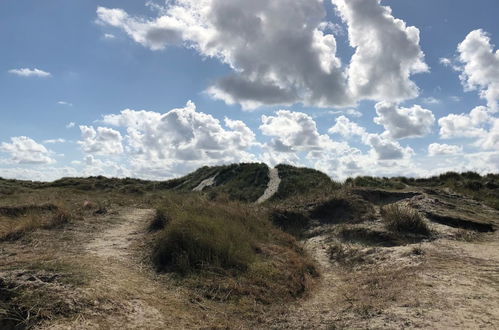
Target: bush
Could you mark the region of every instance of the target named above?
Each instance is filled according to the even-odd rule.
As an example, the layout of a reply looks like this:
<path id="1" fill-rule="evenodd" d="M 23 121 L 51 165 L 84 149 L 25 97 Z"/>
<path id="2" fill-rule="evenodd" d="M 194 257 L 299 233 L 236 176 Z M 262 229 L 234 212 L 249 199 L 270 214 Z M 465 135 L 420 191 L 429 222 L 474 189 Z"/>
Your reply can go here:
<path id="1" fill-rule="evenodd" d="M 149 226 L 149 231 L 158 231 L 164 229 L 167 224 L 168 224 L 169 220 L 165 210 L 161 209 L 157 209 L 156 212 L 155 216 L 151 222 Z"/>
<path id="2" fill-rule="evenodd" d="M 159 271 L 173 271 L 183 274 L 191 273 L 197 270 L 207 269 L 246 270 L 249 264 L 255 260 L 256 254 L 253 247 L 255 243 L 262 240 L 262 232 L 265 232 L 265 225 L 261 225 L 262 221 L 253 216 L 244 207 L 229 202 L 225 204 L 198 200 L 196 204 L 186 205 L 182 209 L 178 209 L 173 216 L 171 223 L 165 228 L 160 237 L 153 253 L 153 261 Z"/>
<path id="3" fill-rule="evenodd" d="M 424 235 L 430 235 L 430 230 L 428 226 L 417 211 L 411 208 L 406 206 L 401 206 L 396 204 L 392 204 L 381 208 L 381 214 L 384 222 L 387 229 L 393 232 L 400 233 L 408 233 Z"/>

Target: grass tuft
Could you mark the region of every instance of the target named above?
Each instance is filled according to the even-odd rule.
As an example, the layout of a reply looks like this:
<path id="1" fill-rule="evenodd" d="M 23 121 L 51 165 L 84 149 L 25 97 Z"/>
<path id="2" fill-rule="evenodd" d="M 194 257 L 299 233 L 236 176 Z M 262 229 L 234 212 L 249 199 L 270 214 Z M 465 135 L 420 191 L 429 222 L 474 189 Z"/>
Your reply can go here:
<path id="1" fill-rule="evenodd" d="M 395 204 L 391 204 L 381 208 L 381 215 L 387 229 L 393 232 L 405 234 L 409 233 L 422 235 L 426 236 L 430 235 L 431 232 L 429 227 L 417 211 L 409 207 Z"/>

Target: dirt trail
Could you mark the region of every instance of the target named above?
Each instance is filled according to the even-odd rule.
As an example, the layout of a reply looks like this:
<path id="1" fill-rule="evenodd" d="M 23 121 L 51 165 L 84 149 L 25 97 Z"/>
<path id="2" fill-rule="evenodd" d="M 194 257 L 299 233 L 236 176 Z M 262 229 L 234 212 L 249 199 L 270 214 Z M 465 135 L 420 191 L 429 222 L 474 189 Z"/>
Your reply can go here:
<path id="1" fill-rule="evenodd" d="M 275 193 L 277 193 L 281 180 L 279 177 L 278 170 L 277 168 L 269 168 L 269 179 L 268 185 L 262 196 L 255 202 L 258 203 L 262 203 L 266 201 L 272 197 Z"/>
<path id="2" fill-rule="evenodd" d="M 215 180 L 218 174 L 214 176 L 204 180 L 200 182 L 200 183 L 197 187 L 193 188 L 193 191 L 203 191 L 204 188 L 212 186 L 215 184 Z"/>
<path id="3" fill-rule="evenodd" d="M 127 212 L 120 214 L 119 221 L 121 221 L 117 226 L 112 226 L 103 232 L 86 246 L 86 251 L 102 258 L 110 258 L 125 259 L 129 253 L 128 249 L 132 241 L 137 240 L 141 233 L 141 230 L 145 221 L 153 216 L 155 210 L 149 209 L 129 209 Z"/>
<path id="4" fill-rule="evenodd" d="M 157 280 L 150 269 L 145 269 L 134 253 L 137 245 L 142 243 L 148 222 L 154 214 L 154 210 L 150 209 L 124 208 L 108 214 L 91 234 L 96 235 L 92 240 L 84 244 L 76 260 L 94 274 L 87 287 L 83 289 L 82 295 L 90 297 L 94 302 L 75 319 L 70 320 L 64 319 L 53 322 L 48 322 L 41 325 L 40 329 L 160 329 L 170 328 L 175 323 L 181 328 L 197 328 L 203 317 L 189 305 L 182 290 L 170 284 Z M 81 235 L 90 233 L 77 233 Z"/>
<path id="5" fill-rule="evenodd" d="M 311 296 L 288 306 L 285 311 L 281 311 L 277 317 L 274 314 L 269 321 L 269 328 L 276 329 L 329 329 L 338 312 L 337 306 L 337 295 L 336 284 L 339 280 L 333 266 L 329 260 L 327 249 L 327 235 L 320 235 L 304 241 L 304 247 L 308 254 L 314 258 L 318 264 L 321 275 L 320 281 L 311 294 Z"/>

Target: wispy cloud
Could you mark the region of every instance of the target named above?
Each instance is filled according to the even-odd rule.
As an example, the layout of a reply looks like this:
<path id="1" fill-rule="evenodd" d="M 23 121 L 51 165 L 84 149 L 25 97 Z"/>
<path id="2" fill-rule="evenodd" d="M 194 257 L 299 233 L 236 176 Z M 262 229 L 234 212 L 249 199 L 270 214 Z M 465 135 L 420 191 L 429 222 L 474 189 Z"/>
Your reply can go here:
<path id="1" fill-rule="evenodd" d="M 72 103 L 65 101 L 58 101 L 57 104 L 62 105 L 68 106 L 72 107 L 73 105 Z"/>
<path id="2" fill-rule="evenodd" d="M 20 68 L 18 69 L 12 69 L 8 71 L 10 73 L 18 76 L 25 77 L 40 77 L 45 78 L 50 77 L 53 75 L 49 72 L 47 72 L 36 68 L 32 69 L 28 68 Z"/>

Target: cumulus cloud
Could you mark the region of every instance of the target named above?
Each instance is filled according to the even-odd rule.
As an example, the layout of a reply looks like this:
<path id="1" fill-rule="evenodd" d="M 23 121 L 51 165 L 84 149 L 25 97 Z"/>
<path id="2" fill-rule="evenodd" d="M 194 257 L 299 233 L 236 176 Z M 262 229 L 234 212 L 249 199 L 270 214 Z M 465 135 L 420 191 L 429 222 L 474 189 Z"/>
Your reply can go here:
<path id="1" fill-rule="evenodd" d="M 79 126 L 82 140 L 78 141 L 81 146 L 82 150 L 86 153 L 100 155 L 114 155 L 123 153 L 122 137 L 120 132 L 110 128 L 104 127 L 97 127 L 97 130 L 92 126 L 87 126 L 83 125 Z"/>
<path id="2" fill-rule="evenodd" d="M 346 138 L 350 138 L 356 136 L 360 137 L 363 143 L 371 147 L 371 156 L 380 161 L 408 159 L 414 154 L 413 150 L 409 147 L 403 147 L 396 141 L 384 135 L 368 133 L 365 128 L 360 126 L 344 116 L 341 116 L 337 118 L 334 126 L 330 128 L 328 132 L 332 134 L 335 133 L 340 135 Z"/>
<path id="3" fill-rule="evenodd" d="M 26 68 L 20 68 L 18 69 L 12 69 L 8 71 L 10 73 L 18 76 L 25 77 L 39 77 L 43 78 L 52 77 L 51 73 L 35 68 L 34 69 Z"/>
<path id="4" fill-rule="evenodd" d="M 471 110 L 469 114 L 450 114 L 439 119 L 440 131 L 440 136 L 445 139 L 458 138 L 471 138 L 475 139 L 475 145 L 485 150 L 499 150 L 499 118 L 495 117 L 493 112 L 488 107 L 480 106 Z"/>
<path id="5" fill-rule="evenodd" d="M 345 116 L 341 116 L 336 119 L 335 125 L 328 130 L 329 133 L 334 134 L 338 134 L 344 137 L 349 138 L 355 136 L 359 136 L 363 138 L 367 137 L 367 133 L 364 127 L 362 127 L 355 123 L 351 121 Z"/>
<path id="6" fill-rule="evenodd" d="M 353 1 L 333 0 L 339 12 L 347 24 L 350 44 L 357 49 L 348 69 L 342 65 L 341 60 L 336 56 L 337 46 L 334 34 L 341 34 L 336 23 L 325 21 L 326 13 L 323 1 L 295 0 L 254 1 L 240 0 L 179 0 L 166 3 L 165 7 L 153 6 L 159 14 L 156 18 L 140 18 L 132 16 L 123 10 L 97 7 L 97 21 L 101 24 L 115 27 L 122 30 L 138 43 L 153 50 L 160 50 L 170 45 L 183 45 L 194 49 L 203 56 L 218 58 L 233 69 L 233 74 L 222 78 L 206 89 L 208 94 L 229 104 L 240 104 L 245 109 L 252 109 L 264 105 L 290 105 L 296 103 L 321 107 L 354 105 L 358 100 L 367 99 L 398 101 L 417 96 L 419 90 L 410 79 L 411 74 L 427 70 L 419 44 L 419 30 L 392 16 L 389 7 L 381 6 L 379 0 Z"/>
<path id="7" fill-rule="evenodd" d="M 0 145 L 0 152 L 4 152 L 10 154 L 11 158 L 7 161 L 14 163 L 21 164 L 51 164 L 56 162 L 51 156 L 51 152 L 43 145 L 38 143 L 32 139 L 25 136 L 21 136 L 19 137 L 12 137 L 10 143 L 6 142 L 2 142 Z"/>
<path id="8" fill-rule="evenodd" d="M 429 71 L 424 61 L 424 55 L 419 46 L 419 30 L 415 27 L 406 25 L 404 21 L 393 17 L 390 7 L 380 5 L 380 0 L 332 0 L 341 16 L 348 25 L 348 33 L 350 45 L 355 48 L 355 53 L 352 57 L 348 71 L 350 91 L 359 99 L 365 98 L 376 100 L 399 101 L 416 97 L 418 93 L 418 88 L 410 79 L 411 74 Z"/>
<path id="9" fill-rule="evenodd" d="M 244 161 L 253 161 L 257 158 L 246 150 L 256 145 L 255 134 L 241 121 L 224 118 L 224 127 L 219 120 L 208 114 L 197 111 L 195 104 L 189 101 L 184 108 L 174 109 L 162 114 L 157 112 L 143 110 L 139 111 L 127 109 L 116 115 L 108 115 L 103 117 L 102 122 L 107 124 L 126 128 L 126 152 L 132 156 L 132 167 L 137 171 L 147 176 L 156 177 L 162 175 L 182 173 L 199 166 Z"/>
<path id="10" fill-rule="evenodd" d="M 462 146 L 443 144 L 435 143 L 433 143 L 428 146 L 428 155 L 430 156 L 443 155 L 453 155 L 461 153 L 463 150 Z"/>
<path id="11" fill-rule="evenodd" d="M 316 124 L 312 117 L 304 113 L 298 112 L 294 112 L 287 110 L 278 110 L 275 116 L 268 116 L 264 115 L 261 117 L 262 123 L 260 129 L 264 135 L 270 136 L 275 138 L 271 142 L 275 150 L 283 152 L 294 152 L 300 150 L 311 150 L 320 148 L 321 139 L 317 129 Z"/>
<path id="12" fill-rule="evenodd" d="M 445 139 L 460 137 L 483 137 L 487 132 L 485 128 L 486 124 L 490 121 L 491 118 L 487 108 L 482 106 L 480 106 L 471 110 L 470 114 L 450 114 L 439 119 L 438 121 L 440 128 L 440 136 Z"/>
<path id="13" fill-rule="evenodd" d="M 385 127 L 385 134 L 393 138 L 398 139 L 413 137 L 421 137 L 431 132 L 431 128 L 435 122 L 435 118 L 432 112 L 417 105 L 410 108 L 399 108 L 396 104 L 387 102 L 380 102 L 375 105 L 376 112 L 378 116 L 374 118 L 374 122 Z"/>
<path id="14" fill-rule="evenodd" d="M 460 77 L 463 84 L 466 90 L 478 90 L 481 97 L 487 100 L 488 106 L 494 111 L 499 110 L 497 102 L 499 99 L 499 50 L 494 51 L 494 45 L 491 44 L 490 38 L 486 32 L 482 30 L 474 30 L 467 35 L 463 42 L 458 45 L 459 61 L 464 64 L 461 69 L 462 73 Z"/>

